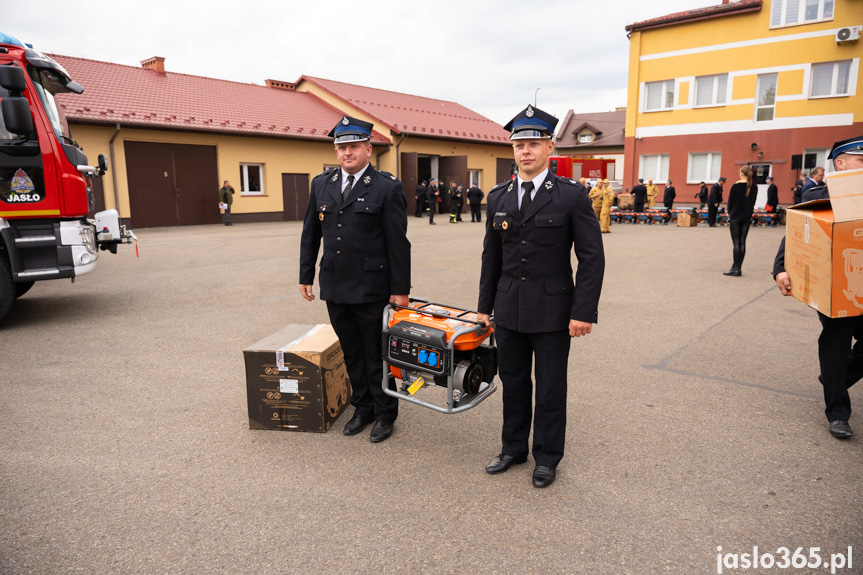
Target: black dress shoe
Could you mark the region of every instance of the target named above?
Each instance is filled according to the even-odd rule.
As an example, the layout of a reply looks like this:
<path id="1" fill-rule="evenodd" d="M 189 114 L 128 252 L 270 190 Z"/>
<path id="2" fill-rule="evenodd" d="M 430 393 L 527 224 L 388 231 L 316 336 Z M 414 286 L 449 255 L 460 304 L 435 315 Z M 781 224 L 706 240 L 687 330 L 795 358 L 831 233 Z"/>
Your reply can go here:
<path id="1" fill-rule="evenodd" d="M 376 421 L 372 429 L 370 436 L 370 441 L 374 443 L 381 442 L 390 437 L 393 431 L 393 423 L 386 423 L 382 421 Z"/>
<path id="2" fill-rule="evenodd" d="M 524 463 L 527 459 L 527 456 L 515 457 L 500 453 L 485 469 L 488 474 L 498 474 L 507 471 L 512 465 Z"/>
<path id="3" fill-rule="evenodd" d="M 533 473 L 533 485 L 538 488 L 544 488 L 550 486 L 555 481 L 556 475 L 556 469 L 550 467 L 541 465 L 537 465 Z"/>
<path id="4" fill-rule="evenodd" d="M 343 433 L 348 436 L 357 434 L 361 431 L 370 423 L 375 420 L 372 415 L 365 415 L 355 412 L 352 418 L 345 425 Z"/>
<path id="5" fill-rule="evenodd" d="M 733 268 L 726 272 L 723 272 L 723 275 L 736 277 L 740 277 L 742 274 L 740 269 Z"/>
<path id="6" fill-rule="evenodd" d="M 853 433 L 847 421 L 843 420 L 835 420 L 830 423 L 829 429 L 832 436 L 839 439 L 846 439 L 852 437 Z"/>

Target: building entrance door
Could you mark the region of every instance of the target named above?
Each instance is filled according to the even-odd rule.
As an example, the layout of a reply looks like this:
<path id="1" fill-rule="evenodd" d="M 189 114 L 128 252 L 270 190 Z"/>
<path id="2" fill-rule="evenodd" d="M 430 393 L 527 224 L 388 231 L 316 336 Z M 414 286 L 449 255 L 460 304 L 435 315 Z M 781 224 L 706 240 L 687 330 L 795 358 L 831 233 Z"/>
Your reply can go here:
<path id="1" fill-rule="evenodd" d="M 753 177 L 758 187 L 758 194 L 756 199 L 755 208 L 758 209 L 765 208 L 767 197 L 767 190 L 769 186 L 766 181 L 766 178 L 771 175 L 772 164 L 751 164 L 750 166 L 753 171 Z"/>

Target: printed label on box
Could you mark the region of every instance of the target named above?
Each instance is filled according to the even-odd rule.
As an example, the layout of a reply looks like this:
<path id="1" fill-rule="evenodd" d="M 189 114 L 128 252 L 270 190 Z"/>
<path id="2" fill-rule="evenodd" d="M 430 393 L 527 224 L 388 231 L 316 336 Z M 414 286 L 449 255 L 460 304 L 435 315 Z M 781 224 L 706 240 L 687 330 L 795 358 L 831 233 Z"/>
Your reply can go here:
<path id="1" fill-rule="evenodd" d="M 292 379 L 280 379 L 280 393 L 290 393 L 295 394 L 299 393 L 298 380 Z"/>

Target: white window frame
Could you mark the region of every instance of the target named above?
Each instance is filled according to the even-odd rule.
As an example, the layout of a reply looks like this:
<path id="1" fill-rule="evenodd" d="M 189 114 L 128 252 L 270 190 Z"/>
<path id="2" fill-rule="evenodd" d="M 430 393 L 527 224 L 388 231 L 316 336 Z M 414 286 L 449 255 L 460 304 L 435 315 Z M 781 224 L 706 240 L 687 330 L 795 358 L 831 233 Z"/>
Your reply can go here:
<path id="1" fill-rule="evenodd" d="M 240 176 L 241 196 L 261 196 L 265 195 L 264 184 L 264 164 L 254 163 L 240 163 Z M 259 171 L 259 176 L 260 190 L 250 191 L 249 188 L 249 168 L 257 168 Z"/>
<path id="2" fill-rule="evenodd" d="M 644 112 L 652 112 L 672 110 L 677 96 L 676 91 L 676 84 L 674 79 L 661 81 L 649 82 L 644 83 Z M 657 108 L 649 108 L 649 93 L 652 86 L 661 90 L 660 106 Z M 671 94 L 671 102 L 669 103 L 667 97 L 670 90 Z"/>
<path id="3" fill-rule="evenodd" d="M 583 133 L 579 135 L 579 143 L 589 143 L 593 142 L 594 138 L 594 135 L 590 133 Z"/>
<path id="4" fill-rule="evenodd" d="M 475 187 L 481 188 L 481 180 L 482 170 L 476 170 L 470 169 L 472 170 L 468 170 L 469 174 L 469 183 L 468 187 L 477 186 Z"/>
<path id="5" fill-rule="evenodd" d="M 725 106 L 727 101 L 728 84 L 728 73 L 722 74 L 696 77 L 693 101 L 696 108 L 721 106 Z M 712 90 L 711 102 L 704 104 L 698 104 L 699 83 L 710 82 Z M 720 88 L 722 82 L 719 80 L 724 78 L 724 87 Z"/>
<path id="6" fill-rule="evenodd" d="M 834 17 L 836 0 L 772 0 L 770 23 L 770 28 L 776 28 L 800 25 L 832 20 Z M 812 5 L 816 7 L 815 17 L 807 19 L 807 7 Z"/>
<path id="7" fill-rule="evenodd" d="M 754 120 L 757 122 L 773 121 L 776 117 L 776 104 L 778 88 L 778 73 L 759 74 L 757 78 L 757 83 L 756 96 L 754 106 Z M 759 104 L 762 98 L 762 83 L 766 81 L 770 76 L 774 78 L 774 91 L 772 104 L 768 105 Z M 773 109 L 773 113 L 769 119 L 759 119 L 759 110 Z"/>
<path id="8" fill-rule="evenodd" d="M 815 167 L 823 167 L 825 171 L 825 174 L 835 171 L 833 168 L 833 164 L 832 160 L 828 160 L 827 156 L 829 152 L 830 148 L 806 148 L 803 152 L 803 156 L 804 160 L 807 155 L 816 155 L 816 163 Z M 814 168 L 805 168 L 807 174 Z"/>
<path id="9" fill-rule="evenodd" d="M 669 154 L 646 154 L 639 157 L 639 178 L 645 180 L 652 179 L 656 182 L 668 181 L 668 177 L 670 158 Z M 645 158 L 656 158 L 655 163 L 656 170 L 652 173 L 645 173 Z"/>
<path id="10" fill-rule="evenodd" d="M 688 157 L 687 178 L 687 184 L 696 184 L 702 181 L 707 182 L 716 182 L 721 175 L 721 152 L 691 152 Z M 693 159 L 697 156 L 706 156 L 705 170 L 703 174 L 693 174 Z"/>
<path id="11" fill-rule="evenodd" d="M 815 99 L 848 96 L 852 94 L 852 87 L 851 83 L 853 74 L 852 75 L 853 60 L 843 60 L 842 61 L 815 63 L 811 64 L 810 71 L 810 80 L 809 99 Z M 825 67 L 832 66 L 832 74 L 830 94 L 813 95 L 813 90 L 815 87 L 815 67 Z M 845 88 L 845 92 L 838 92 L 839 78 L 839 74 L 841 66 L 846 64 Z"/>

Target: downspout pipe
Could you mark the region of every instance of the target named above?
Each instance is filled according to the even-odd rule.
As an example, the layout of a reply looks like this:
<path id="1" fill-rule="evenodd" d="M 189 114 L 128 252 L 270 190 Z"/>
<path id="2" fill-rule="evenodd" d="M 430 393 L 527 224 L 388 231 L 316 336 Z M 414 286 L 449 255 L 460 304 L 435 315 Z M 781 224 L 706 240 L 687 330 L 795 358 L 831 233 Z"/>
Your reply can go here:
<path id="1" fill-rule="evenodd" d="M 115 204 L 115 208 L 119 214 L 120 211 L 119 206 L 119 198 L 117 176 L 117 172 L 115 160 L 114 146 L 114 142 L 121 129 L 121 125 L 117 122 L 115 131 L 109 141 L 109 150 L 112 176 L 113 188 Z"/>

